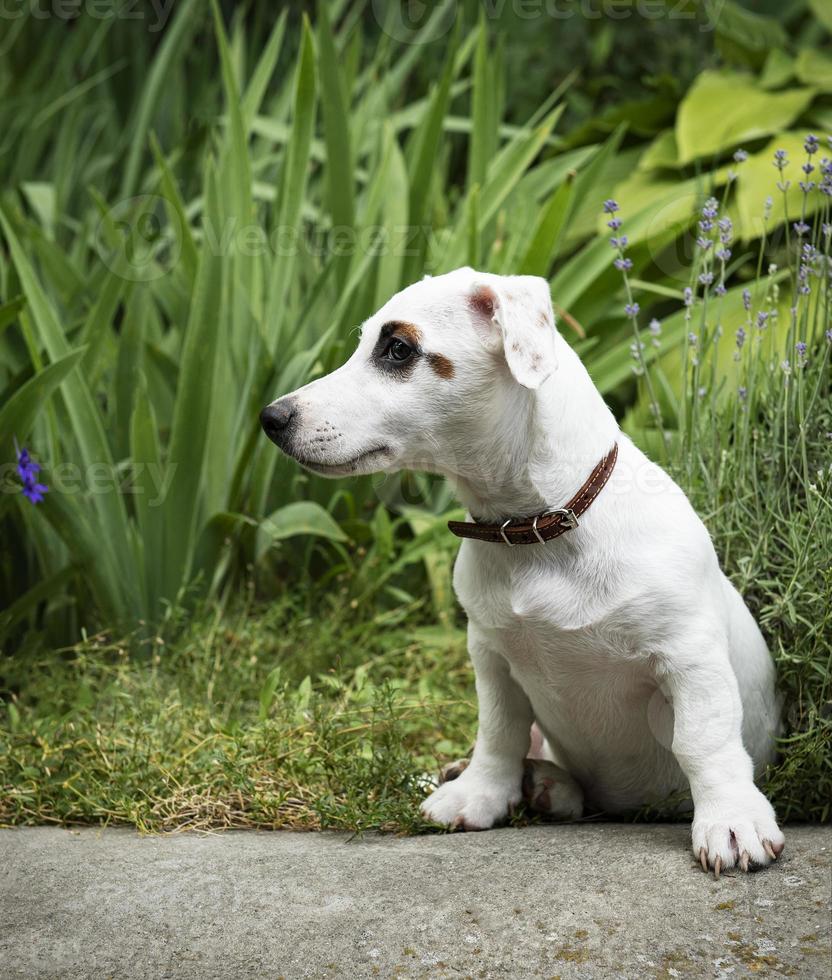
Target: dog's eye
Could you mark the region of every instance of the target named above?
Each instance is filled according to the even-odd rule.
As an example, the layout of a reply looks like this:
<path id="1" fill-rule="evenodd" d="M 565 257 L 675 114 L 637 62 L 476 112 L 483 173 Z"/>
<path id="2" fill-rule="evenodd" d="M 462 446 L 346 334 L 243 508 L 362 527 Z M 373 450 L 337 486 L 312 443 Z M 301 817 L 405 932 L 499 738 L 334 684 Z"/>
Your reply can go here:
<path id="1" fill-rule="evenodd" d="M 386 356 L 391 360 L 398 363 L 402 363 L 408 360 L 413 355 L 413 348 L 408 344 L 402 340 L 397 338 L 393 338 L 387 348 L 386 352 Z"/>

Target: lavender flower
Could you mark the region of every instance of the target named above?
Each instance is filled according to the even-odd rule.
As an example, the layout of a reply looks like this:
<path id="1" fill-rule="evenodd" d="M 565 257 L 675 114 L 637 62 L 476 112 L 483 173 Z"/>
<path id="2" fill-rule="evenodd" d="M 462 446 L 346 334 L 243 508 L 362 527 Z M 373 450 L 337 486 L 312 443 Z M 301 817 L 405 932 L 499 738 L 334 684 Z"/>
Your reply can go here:
<path id="1" fill-rule="evenodd" d="M 648 325 L 648 329 L 651 334 L 655 337 L 661 336 L 661 325 L 659 320 L 655 318 L 652 318 Z"/>
<path id="2" fill-rule="evenodd" d="M 687 307 L 691 307 L 693 303 L 693 290 L 689 287 L 685 287 L 684 292 L 684 305 Z"/>
<path id="3" fill-rule="evenodd" d="M 714 289 L 714 294 L 717 296 L 722 296 L 726 295 L 727 291 L 726 287 L 725 287 L 724 283 L 720 282 Z"/>
<path id="4" fill-rule="evenodd" d="M 760 330 L 764 329 L 766 325 L 769 318 L 769 313 L 766 311 L 759 311 L 757 315 L 757 325 Z"/>
<path id="5" fill-rule="evenodd" d="M 806 153 L 811 156 L 819 149 L 819 142 L 818 137 L 813 134 L 808 134 L 804 142 L 804 148 Z"/>
<path id="6" fill-rule="evenodd" d="M 746 288 L 742 291 L 743 306 L 746 311 L 750 311 L 751 305 L 751 294 L 750 290 Z"/>
<path id="7" fill-rule="evenodd" d="M 832 344 L 832 329 L 827 329 L 825 333 L 825 337 L 828 343 Z"/>
<path id="8" fill-rule="evenodd" d="M 742 348 L 746 338 L 746 332 L 741 326 L 736 332 L 736 345 L 738 349 Z"/>
<path id="9" fill-rule="evenodd" d="M 617 202 L 613 199 L 609 199 L 604 201 L 603 208 L 604 212 L 608 214 L 613 214 L 619 210 L 619 206 Z"/>
<path id="10" fill-rule="evenodd" d="M 622 223 L 620 219 L 616 218 L 611 218 L 607 223 L 607 225 L 611 230 L 616 231 L 620 228 Z"/>
<path id="11" fill-rule="evenodd" d="M 798 341 L 795 346 L 798 357 L 798 365 L 803 368 L 807 362 L 807 344 L 802 341 Z"/>
<path id="12" fill-rule="evenodd" d="M 803 220 L 798 222 L 794 223 L 793 227 L 796 234 L 800 237 L 804 236 L 809 232 L 810 228 Z"/>
<path id="13" fill-rule="evenodd" d="M 745 162 L 748 158 L 748 152 L 743 149 L 739 149 L 734 153 L 733 158 L 735 162 L 740 163 Z"/>
<path id="14" fill-rule="evenodd" d="M 628 271 L 632 269 L 633 265 L 632 260 L 628 258 L 618 258 L 613 263 L 616 269 L 620 271 Z"/>
<path id="15" fill-rule="evenodd" d="M 688 335 L 688 341 L 691 346 L 696 346 L 697 342 L 698 342 L 698 338 L 696 334 L 691 331 Z"/>
<path id="16" fill-rule="evenodd" d="M 640 308 L 637 302 L 625 304 L 625 312 L 628 317 L 636 317 L 640 311 Z"/>
<path id="17" fill-rule="evenodd" d="M 25 447 L 21 450 L 16 447 L 17 461 L 17 471 L 23 484 L 22 493 L 33 505 L 42 502 L 44 493 L 48 492 L 48 487 L 38 482 L 37 475 L 41 468 L 39 464 L 33 460 Z"/>
<path id="18" fill-rule="evenodd" d="M 738 390 L 738 394 L 741 400 L 745 401 L 747 397 L 747 388 L 744 386 L 740 386 Z"/>
<path id="19" fill-rule="evenodd" d="M 781 173 L 788 164 L 788 162 L 786 150 L 782 149 L 777 149 L 774 154 L 774 164 Z"/>
<path id="20" fill-rule="evenodd" d="M 713 272 L 709 271 L 699 274 L 698 280 L 701 284 L 706 286 L 711 284 L 713 282 L 714 276 Z"/>

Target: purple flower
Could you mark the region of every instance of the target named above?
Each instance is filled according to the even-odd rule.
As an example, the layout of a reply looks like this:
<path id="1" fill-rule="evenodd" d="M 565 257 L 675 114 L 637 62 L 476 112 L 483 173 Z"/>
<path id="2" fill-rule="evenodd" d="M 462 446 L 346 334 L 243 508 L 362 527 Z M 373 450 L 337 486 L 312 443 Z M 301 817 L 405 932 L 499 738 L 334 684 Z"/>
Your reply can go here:
<path id="1" fill-rule="evenodd" d="M 803 172 L 807 175 L 811 174 L 815 170 L 814 165 L 808 162 L 807 162 L 802 165 Z"/>
<path id="2" fill-rule="evenodd" d="M 818 137 L 812 134 L 808 134 L 804 142 L 804 148 L 806 153 L 811 156 L 819 149 L 819 142 Z"/>
<path id="3" fill-rule="evenodd" d="M 731 257 L 732 253 L 731 249 L 727 248 L 723 246 L 716 250 L 716 254 L 717 258 L 723 262 L 727 262 Z"/>
<path id="4" fill-rule="evenodd" d="M 798 357 L 798 362 L 801 367 L 805 366 L 807 362 L 807 344 L 802 341 L 798 341 L 795 346 Z"/>
<path id="5" fill-rule="evenodd" d="M 688 335 L 688 341 L 691 346 L 695 346 L 698 342 L 698 338 L 696 334 L 691 331 Z"/>
<path id="6" fill-rule="evenodd" d="M 613 218 L 607 222 L 607 225 L 611 230 L 616 231 L 621 227 L 622 223 L 620 219 L 616 218 Z"/>
<path id="7" fill-rule="evenodd" d="M 703 285 L 710 285 L 713 281 L 714 277 L 713 272 L 708 271 L 700 274 L 697 280 Z"/>
<path id="8" fill-rule="evenodd" d="M 684 292 L 684 305 L 688 307 L 692 306 L 693 302 L 693 290 L 689 287 L 685 287 Z"/>
<path id="9" fill-rule="evenodd" d="M 788 165 L 788 162 L 786 150 L 782 149 L 777 149 L 774 154 L 774 165 L 782 172 L 784 168 Z"/>
<path id="10" fill-rule="evenodd" d="M 705 203 L 702 209 L 702 217 L 708 219 L 712 219 L 716 217 L 718 213 L 718 202 L 716 198 L 710 197 Z"/>
<path id="11" fill-rule="evenodd" d="M 763 329 L 766 325 L 769 317 L 769 313 L 765 311 L 759 311 L 757 315 L 757 324 L 758 328 Z"/>
<path id="12" fill-rule="evenodd" d="M 34 505 L 42 502 L 44 493 L 48 492 L 48 487 L 38 482 L 37 475 L 41 468 L 39 464 L 32 459 L 28 451 L 25 447 L 21 450 L 16 448 L 17 460 L 17 471 L 23 484 L 21 490 L 25 497 Z"/>
<path id="13" fill-rule="evenodd" d="M 734 153 L 733 158 L 735 162 L 740 163 L 745 162 L 748 158 L 748 152 L 743 149 L 739 149 Z"/>
<path id="14" fill-rule="evenodd" d="M 741 326 L 736 332 L 736 345 L 738 349 L 741 349 L 745 341 L 746 337 L 746 332 Z"/>
<path id="15" fill-rule="evenodd" d="M 632 269 L 633 265 L 632 260 L 628 258 L 619 258 L 614 261 L 614 267 L 620 271 L 628 271 Z"/>
<path id="16" fill-rule="evenodd" d="M 827 342 L 832 343 L 832 329 L 827 329 L 825 333 L 825 335 Z"/>
<path id="17" fill-rule="evenodd" d="M 648 325 L 648 329 L 653 336 L 657 337 L 661 335 L 661 325 L 659 320 L 655 318 L 652 318 Z"/>
<path id="18" fill-rule="evenodd" d="M 738 390 L 739 397 L 743 401 L 745 401 L 747 397 L 747 388 L 744 386 L 740 386 Z"/>
<path id="19" fill-rule="evenodd" d="M 742 293 L 743 304 L 746 311 L 750 311 L 751 305 L 751 294 L 750 290 L 746 288 Z"/>
<path id="20" fill-rule="evenodd" d="M 625 312 L 628 317 L 636 317 L 640 311 L 640 308 L 637 302 L 625 304 Z"/>
<path id="21" fill-rule="evenodd" d="M 725 284 L 721 282 L 715 287 L 714 292 L 716 296 L 722 296 L 726 295 L 727 291 Z"/>
<path id="22" fill-rule="evenodd" d="M 805 222 L 799 221 L 794 224 L 793 227 L 796 234 L 801 237 L 809 232 L 810 228 Z"/>
<path id="23" fill-rule="evenodd" d="M 619 206 L 617 202 L 613 199 L 609 199 L 604 201 L 603 208 L 604 212 L 608 214 L 613 214 L 619 210 Z"/>
<path id="24" fill-rule="evenodd" d="M 700 235 L 696 240 L 697 246 L 703 250 L 707 250 L 711 247 L 713 243 L 711 239 L 706 238 Z"/>

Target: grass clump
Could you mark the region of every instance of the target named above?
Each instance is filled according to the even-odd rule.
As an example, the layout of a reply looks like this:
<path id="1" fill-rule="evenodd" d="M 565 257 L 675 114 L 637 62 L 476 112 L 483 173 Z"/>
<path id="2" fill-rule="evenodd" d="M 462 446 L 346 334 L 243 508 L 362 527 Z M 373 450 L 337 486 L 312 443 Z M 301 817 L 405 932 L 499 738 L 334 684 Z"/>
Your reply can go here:
<path id="1" fill-rule="evenodd" d="M 393 830 L 411 832 L 423 827 L 417 806 L 441 757 L 467 752 L 476 714 L 463 635 L 457 630 L 420 626 L 384 628 L 371 621 L 360 622 L 348 607 L 329 610 L 330 616 L 307 616 L 296 599 L 286 598 L 269 607 L 248 603 L 231 612 L 198 615 L 172 642 L 163 637 L 118 643 L 101 634 L 65 651 L 43 653 L 27 664 L 6 661 L 2 683 L 5 703 L 0 714 L 0 824 L 75 823 L 128 823 L 146 831 L 225 828 Z M 314 677 L 305 672 L 311 657 L 335 665 Z"/>

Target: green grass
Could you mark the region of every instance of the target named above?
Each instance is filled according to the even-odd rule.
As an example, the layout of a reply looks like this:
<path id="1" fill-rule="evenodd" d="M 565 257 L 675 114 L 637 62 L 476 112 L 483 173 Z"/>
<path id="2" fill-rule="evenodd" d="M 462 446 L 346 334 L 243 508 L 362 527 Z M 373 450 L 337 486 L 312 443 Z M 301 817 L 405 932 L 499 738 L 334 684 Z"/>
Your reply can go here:
<path id="1" fill-rule="evenodd" d="M 419 624 L 425 615 L 413 610 L 406 625 L 390 625 L 388 616 L 359 620 L 348 602 L 311 612 L 289 597 L 266 606 L 254 603 L 214 615 L 205 611 L 170 644 L 158 636 L 140 644 L 95 637 L 66 652 L 46 653 L 5 675 L 4 687 L 15 692 L 5 706 L 0 734 L 0 823 L 128 822 L 146 830 L 242 826 L 419 830 L 418 802 L 440 761 L 467 753 L 476 714 L 463 634 L 460 630 Z"/>

